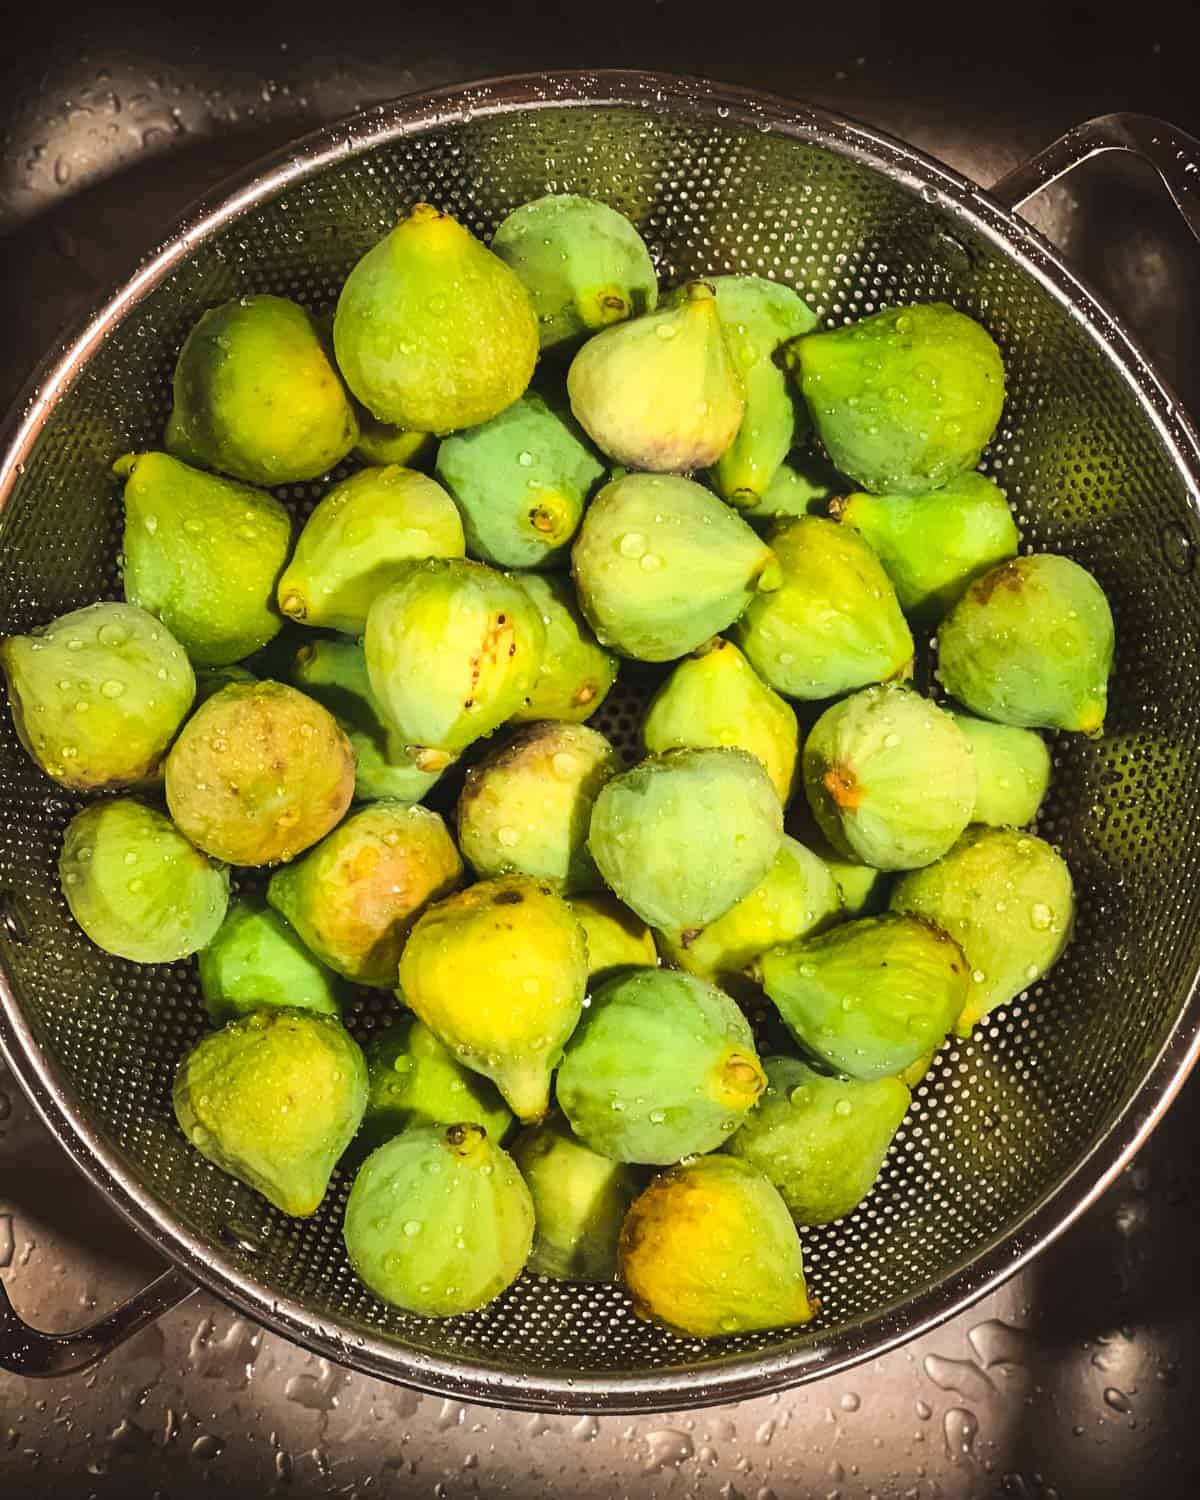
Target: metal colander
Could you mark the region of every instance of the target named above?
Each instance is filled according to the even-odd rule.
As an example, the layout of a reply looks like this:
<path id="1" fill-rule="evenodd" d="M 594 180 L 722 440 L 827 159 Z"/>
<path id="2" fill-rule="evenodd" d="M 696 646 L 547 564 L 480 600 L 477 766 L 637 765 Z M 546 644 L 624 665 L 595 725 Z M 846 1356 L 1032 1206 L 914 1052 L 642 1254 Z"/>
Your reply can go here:
<path id="1" fill-rule="evenodd" d="M 315 1218 L 291 1221 L 199 1157 L 178 1132 L 170 1106 L 173 1068 L 205 1026 L 193 964 L 141 968 L 103 955 L 71 923 L 54 871 L 63 829 L 79 804 L 44 778 L 18 746 L 7 713 L 0 723 L 0 993 L 11 1065 L 76 1159 L 184 1270 L 264 1322 L 336 1359 L 425 1388 L 513 1405 L 645 1410 L 728 1399 L 803 1380 L 881 1351 L 978 1296 L 1072 1218 L 1136 1146 L 1187 1070 L 1198 1026 L 1189 999 L 1200 961 L 1200 808 L 1194 790 L 1200 770 L 1200 586 L 1194 570 L 1196 446 L 1166 395 L 1118 327 L 1020 220 L 943 168 L 847 122 L 733 91 L 630 74 L 512 80 L 388 107 L 327 130 L 270 163 L 170 240 L 44 376 L 17 432 L 0 496 L 0 632 L 24 631 L 94 599 L 119 597 L 120 496 L 108 468 L 120 453 L 161 443 L 174 357 L 201 311 L 239 293 L 276 292 L 328 311 L 350 266 L 418 199 L 434 201 L 485 237 L 516 204 L 555 190 L 600 196 L 638 224 L 667 283 L 700 273 L 752 272 L 793 285 L 831 327 L 894 302 L 945 299 L 984 323 L 1003 349 L 1010 395 L 984 464 L 1014 505 L 1027 548 L 1065 551 L 1095 573 L 1112 601 L 1119 645 L 1105 739 L 1055 738 L 1053 787 L 1038 827 L 1068 858 L 1079 890 L 1076 939 L 1051 975 L 942 1053 L 920 1087 L 871 1198 L 844 1221 L 803 1233 L 806 1265 L 822 1311 L 810 1327 L 700 1344 L 638 1320 L 618 1287 L 561 1285 L 528 1274 L 484 1311 L 442 1323 L 414 1318 L 383 1306 L 352 1276 L 339 1235 L 348 1179 L 340 1174 Z M 639 707 L 636 687 L 619 687 L 594 723 L 632 752 Z M 390 997 L 362 993 L 347 1022 L 361 1039 L 389 1012 Z M 276 492 L 302 517 L 324 486 L 296 484 Z"/>

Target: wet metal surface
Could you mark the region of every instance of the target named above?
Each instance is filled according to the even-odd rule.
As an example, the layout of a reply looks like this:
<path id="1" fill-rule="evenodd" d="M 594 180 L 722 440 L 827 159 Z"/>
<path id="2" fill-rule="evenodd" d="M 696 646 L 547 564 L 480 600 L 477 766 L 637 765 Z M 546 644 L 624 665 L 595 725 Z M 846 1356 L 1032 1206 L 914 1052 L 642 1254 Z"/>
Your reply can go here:
<path id="1" fill-rule="evenodd" d="M 23 1497 L 366 1496 L 605 1496 L 858 1500 L 1194 1496 L 1200 1471 L 1192 1429 L 1200 1406 L 1200 1286 L 1193 1272 L 1200 1219 L 1200 1084 L 1194 1079 L 1148 1147 L 1108 1195 L 1019 1279 L 929 1337 L 847 1376 L 738 1406 L 666 1417 L 533 1417 L 425 1398 L 324 1364 L 201 1295 L 89 1373 L 39 1385 L 0 1374 L 0 1494 Z M 1077 119 L 1115 107 L 1158 111 L 1197 133 L 1200 113 L 1180 41 L 1149 7 L 1136 37 L 1106 33 L 1094 6 L 1043 25 L 1037 48 L 1018 36 L 984 61 L 931 19 L 900 28 L 891 11 L 869 6 L 814 31 L 801 20 L 753 46 L 680 6 L 610 7 L 608 39 L 571 47 L 534 5 L 520 25 L 417 5 L 389 23 L 368 17 L 276 24 L 267 11 L 240 20 L 235 47 L 211 7 L 158 33 L 152 12 L 123 19 L 60 7 L 56 29 L 9 39 L 0 92 L 0 395 L 6 403 L 62 326 L 123 275 L 187 202 L 230 171 L 313 124 L 379 98 L 459 79 L 540 66 L 605 63 L 673 68 L 812 99 L 905 137 L 981 181 L 991 181 Z M 130 1293 L 161 1269 L 157 1257 L 82 1183 L 0 1066 L 0 1272 L 19 1310 L 43 1328 L 67 1329 Z M 1106 159 L 1030 208 L 1031 216 L 1122 311 L 1193 409 L 1200 408 L 1200 254 L 1146 170 Z"/>

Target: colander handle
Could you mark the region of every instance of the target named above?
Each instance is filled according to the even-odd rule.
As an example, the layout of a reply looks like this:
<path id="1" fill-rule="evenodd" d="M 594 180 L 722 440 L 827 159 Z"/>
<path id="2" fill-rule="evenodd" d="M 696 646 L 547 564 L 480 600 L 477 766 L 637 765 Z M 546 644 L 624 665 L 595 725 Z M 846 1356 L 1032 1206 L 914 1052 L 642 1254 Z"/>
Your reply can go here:
<path id="1" fill-rule="evenodd" d="M 1098 116 L 1075 127 L 998 181 L 989 192 L 1010 210 L 1016 210 L 1036 194 L 1094 156 L 1110 151 L 1128 151 L 1155 168 L 1192 233 L 1200 240 L 1200 141 L 1165 121 L 1149 115 L 1124 112 Z"/>
<path id="2" fill-rule="evenodd" d="M 0 1370 L 30 1378 L 60 1376 L 78 1372 L 105 1358 L 111 1351 L 197 1291 L 196 1284 L 172 1267 L 122 1304 L 89 1325 L 66 1334 L 51 1334 L 31 1328 L 16 1312 L 0 1279 Z"/>

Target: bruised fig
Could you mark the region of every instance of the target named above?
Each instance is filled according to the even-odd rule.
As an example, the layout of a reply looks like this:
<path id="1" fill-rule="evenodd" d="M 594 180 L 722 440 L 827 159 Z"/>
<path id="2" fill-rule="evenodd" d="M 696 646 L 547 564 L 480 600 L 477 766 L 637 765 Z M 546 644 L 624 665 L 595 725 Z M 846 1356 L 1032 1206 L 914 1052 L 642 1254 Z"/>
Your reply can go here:
<path id="1" fill-rule="evenodd" d="M 587 976 L 587 952 L 583 932 L 563 899 L 547 884 L 519 874 L 481 882 L 429 908 L 416 924 L 404 948 L 399 969 L 400 986 L 410 1008 L 464 1064 L 492 1080 L 520 1120 L 538 1119 L 548 1111 L 551 1074 L 581 1013 Z"/>
<path id="2" fill-rule="evenodd" d="M 1103 730 L 1114 645 L 1113 619 L 1105 594 L 1091 574 L 1070 559 L 1052 554 L 1034 554 L 1003 563 L 971 585 L 938 632 L 938 674 L 947 691 L 974 713 L 997 722 L 1026 727 L 1071 730 L 1098 738 Z"/>
<path id="3" fill-rule="evenodd" d="M 447 486 L 461 510 L 470 555 L 501 567 L 532 568 L 555 566 L 578 526 L 587 498 L 606 472 L 571 419 L 556 413 L 541 396 L 528 393 L 488 422 L 445 439 L 439 447 L 436 468 L 439 479 Z"/>
<path id="4" fill-rule="evenodd" d="M 396 732 L 386 724 L 371 690 L 363 648 L 356 640 L 316 639 L 299 648 L 290 671 L 293 684 L 330 711 L 351 745 L 355 761 L 355 798 L 361 802 L 389 798 L 410 803 L 419 802 L 440 778 L 441 770 L 421 771 Z"/>
<path id="5" fill-rule="evenodd" d="M 337 306 L 333 335 L 338 364 L 353 394 L 380 422 L 439 435 L 483 423 L 516 400 L 528 385 L 538 354 L 538 322 L 528 296 L 518 277 L 449 214 L 420 202 L 405 219 L 357 262 L 344 283 Z"/>
<path id="6" fill-rule="evenodd" d="M 491 1142 L 500 1144 L 512 1123 L 512 1115 L 490 1081 L 462 1065 L 455 1056 L 424 1024 L 409 1014 L 374 1035 L 366 1053 L 369 1083 L 369 1096 L 361 1134 L 372 1148 L 413 1125 L 449 1125 L 464 1121 L 484 1127 Z"/>
<path id="7" fill-rule="evenodd" d="M 703 926 L 723 915 L 765 876 L 778 851 L 782 834 L 782 816 L 778 797 L 761 763 L 742 750 L 722 749 L 675 750 L 653 757 L 605 783 L 592 810 L 588 847 L 605 882 L 625 904 L 655 928 L 673 932 Z"/>
<path id="8" fill-rule="evenodd" d="M 529 1188 L 534 1206 L 536 1226 L 529 1267 L 534 1273 L 562 1280 L 592 1282 L 613 1280 L 615 1274 L 617 1243 L 625 1214 L 642 1186 L 642 1174 L 627 1164 L 616 1162 L 594 1151 L 577 1139 L 560 1119 L 552 1117 L 521 1132 L 510 1151 Z"/>
<path id="9" fill-rule="evenodd" d="M 999 420 L 1005 394 L 1004 369 L 999 349 L 985 329 L 971 318 L 942 303 L 888 308 L 845 327 L 803 335 L 786 345 L 783 356 L 808 405 L 820 439 L 835 466 L 872 493 L 918 495 L 934 490 L 976 465 Z"/>
<path id="10" fill-rule="evenodd" d="M 954 714 L 954 720 L 971 745 L 976 768 L 978 787 L 971 822 L 998 826 L 1022 827 L 1034 820 L 1048 789 L 1051 771 L 1050 753 L 1045 741 L 1036 731 L 974 718 L 964 714 Z"/>
<path id="11" fill-rule="evenodd" d="M 267 893 L 269 903 L 292 925 L 309 949 L 331 968 L 357 984 L 394 989 L 403 943 L 425 906 L 449 894 L 462 882 L 463 864 L 440 815 L 422 807 L 380 799 L 355 812 L 312 849 L 272 876 Z"/>
<path id="12" fill-rule="evenodd" d="M 239 865 L 265 865 L 287 861 L 331 831 L 345 813 L 354 791 L 354 752 L 329 712 L 304 694 L 277 682 L 231 683 L 211 697 L 190 719 L 169 752 L 165 775 L 166 800 L 172 819 L 192 842 L 215 858 Z"/>
<path id="13" fill-rule="evenodd" d="M 954 479 L 940 489 L 916 496 L 855 493 L 832 503 L 831 514 L 861 534 L 879 556 L 907 616 L 922 623 L 936 623 L 955 604 L 971 581 L 997 564 L 1016 555 L 1020 541 L 1015 521 L 1002 491 L 986 476 L 971 471 Z"/>
<path id="14" fill-rule="evenodd" d="M 597 888 L 601 882 L 586 844 L 593 803 L 602 785 L 621 769 L 622 762 L 605 737 L 587 726 L 546 721 L 524 726 L 469 770 L 457 808 L 457 831 L 462 852 L 477 874 L 484 877 L 515 872 L 541 877 L 566 894 Z"/>
<path id="15" fill-rule="evenodd" d="M 1069 868 L 1055 849 L 1041 838 L 1011 829 L 972 827 L 950 852 L 935 864 L 905 876 L 896 884 L 890 903 L 894 911 L 911 912 L 946 930 L 961 947 L 971 971 L 968 998 L 954 1028 L 963 1037 L 991 1010 L 1005 1004 L 1044 975 L 1060 957 L 1070 938 L 1074 911 L 1073 884 Z"/>
<path id="16" fill-rule="evenodd" d="M 731 1155 L 759 1169 L 778 1189 L 795 1222 L 801 1226 L 827 1224 L 852 1212 L 872 1190 L 892 1140 L 908 1109 L 911 1095 L 901 1078 L 889 1077 L 868 1081 L 822 1075 L 798 1060 L 783 1056 L 766 1059 L 767 1089 L 746 1122 L 725 1148 Z"/>
<path id="17" fill-rule="evenodd" d="M 530 1250 L 535 1219 L 529 1192 L 512 1159 L 475 1123 L 459 1122 L 449 1125 L 414 1125 L 376 1149 L 359 1168 L 347 1202 L 343 1233 L 350 1264 L 363 1283 L 382 1300 L 423 1317 L 448 1317 L 471 1311 L 493 1300 L 518 1277 Z"/>
<path id="18" fill-rule="evenodd" d="M 317 1212 L 335 1166 L 361 1124 L 367 1097 L 367 1072 L 361 1049 L 335 1019 L 301 1010 L 262 1009 L 202 1038 L 179 1065 L 174 1086 L 174 1110 L 185 1137 L 205 1158 L 261 1194 L 284 1213 L 302 1218 Z"/>
<path id="19" fill-rule="evenodd" d="M 587 944 L 589 985 L 593 987 L 619 968 L 657 965 L 658 957 L 653 935 L 649 927 L 607 891 L 572 897 L 568 904 L 584 932 Z"/>
<path id="20" fill-rule="evenodd" d="M 228 665 L 261 648 L 275 637 L 283 624 L 274 606 L 275 585 L 291 546 L 291 521 L 286 508 L 271 496 L 245 485 L 191 468 L 165 453 L 126 454 L 113 467 L 124 480 L 124 589 L 127 600 L 160 618 L 197 664 L 213 667 Z"/>
<path id="21" fill-rule="evenodd" d="M 58 867 L 62 888 L 73 917 L 93 943 L 109 953 L 141 963 L 166 963 L 190 955 L 211 941 L 225 917 L 230 877 L 190 844 L 164 815 L 130 798 L 94 802 L 75 815 L 66 831 Z"/>
<path id="22" fill-rule="evenodd" d="M 722 328 L 715 291 L 710 283 L 695 281 L 688 284 L 675 304 L 596 334 L 577 352 L 568 372 L 567 387 L 574 416 L 598 448 L 618 465 L 657 472 L 686 472 L 714 465 L 734 440 L 746 410 L 743 388 Z"/>
<path id="23" fill-rule="evenodd" d="M 293 555 L 277 584 L 278 604 L 284 615 L 304 624 L 361 637 L 371 603 L 402 575 L 406 563 L 428 557 L 463 557 L 465 548 L 463 528 L 455 503 L 438 483 L 412 469 L 394 466 L 363 469 L 333 487 L 317 505 L 302 529 Z"/>
<path id="24" fill-rule="evenodd" d="M 521 706 L 537 678 L 544 642 L 541 616 L 526 593 L 507 577 L 477 562 L 432 559 L 409 565 L 401 579 L 376 599 L 368 616 L 364 647 L 372 695 L 418 767 L 426 772 L 443 769 L 474 741 L 491 733 Z"/>
<path id="25" fill-rule="evenodd" d="M 345 457 L 358 438 L 358 426 L 350 400 L 311 314 L 292 301 L 273 295 L 259 294 L 234 299 L 204 313 L 183 343 L 174 374 L 174 405 L 167 431 L 167 448 L 179 458 L 254 484 L 273 485 L 317 479 Z"/>
<path id="26" fill-rule="evenodd" d="M 762 881 L 730 910 L 706 927 L 660 936 L 665 957 L 673 964 L 738 996 L 747 988 L 746 969 L 768 949 L 818 931 L 841 918 L 842 900 L 834 878 L 822 860 L 799 842 L 785 836 L 775 860 Z"/>
<path id="27" fill-rule="evenodd" d="M 0 666 L 7 681 L 9 704 L 18 740 L 43 771 L 62 786 L 81 792 L 115 790 L 153 779 L 196 694 L 196 679 L 183 647 L 155 617 L 129 604 L 104 602 L 73 611 L 30 634 L 0 638 Z"/>
<path id="28" fill-rule="evenodd" d="M 513 716 L 518 721 L 551 719 L 581 723 L 591 717 L 605 700 L 618 674 L 617 658 L 600 645 L 580 613 L 570 583 L 562 577 L 525 572 L 510 575 L 531 600 L 541 616 L 545 633 L 545 644 L 537 674 L 526 701 Z"/>
<path id="29" fill-rule="evenodd" d="M 575 1134 L 594 1150 L 616 1161 L 661 1165 L 716 1148 L 741 1123 L 766 1084 L 747 1022 L 734 1002 L 721 991 L 695 977 L 669 969 L 634 968 L 618 973 L 594 990 L 590 1004 L 569 1043 L 556 1081 L 556 1098 Z"/>
<path id="30" fill-rule="evenodd" d="M 744 1161 L 724 1155 L 698 1157 L 659 1175 L 633 1204 L 622 1228 L 618 1252 L 619 1276 L 631 1294 L 638 1313 L 690 1337 L 707 1338 L 806 1323 L 816 1310 L 806 1291 L 800 1240 L 785 1203 L 767 1177 Z"/>
<path id="31" fill-rule="evenodd" d="M 804 515 L 772 534 L 771 545 L 783 574 L 780 588 L 753 596 L 731 634 L 757 672 L 777 691 L 796 699 L 822 699 L 907 673 L 913 658 L 913 640 L 891 584 L 873 550 L 856 534 L 820 517 Z"/>
<path id="32" fill-rule="evenodd" d="M 822 832 L 843 855 L 882 870 L 912 869 L 931 863 L 951 847 L 969 823 L 976 803 L 977 777 L 971 745 L 951 715 L 912 690 L 897 684 L 885 684 L 858 692 L 827 709 L 814 726 L 803 748 L 803 777 L 810 807 Z"/>
<path id="33" fill-rule="evenodd" d="M 804 1049 L 827 1067 L 852 1078 L 870 1080 L 897 1074 L 925 1053 L 939 1045 L 959 1017 L 966 1002 L 969 982 L 967 962 L 957 941 L 929 921 L 895 912 L 851 922 L 766 952 L 758 962 L 762 983 L 789 1030 Z"/>
<path id="34" fill-rule="evenodd" d="M 737 619 L 757 593 L 777 587 L 780 573 L 771 549 L 730 508 L 697 483 L 682 477 L 629 474 L 605 486 L 589 507 L 572 549 L 572 569 L 582 608 L 601 643 L 642 661 L 668 661 L 692 651 Z"/>
<path id="35" fill-rule="evenodd" d="M 606 204 L 576 195 L 548 195 L 518 207 L 501 223 L 492 240 L 492 250 L 514 270 L 528 291 L 538 318 L 540 347 L 544 350 L 571 344 L 592 332 L 655 309 L 659 292 L 654 267 L 643 240 L 629 220 Z"/>
<path id="36" fill-rule="evenodd" d="M 675 667 L 652 699 L 642 726 L 646 748 L 653 753 L 679 748 L 714 746 L 738 747 L 758 757 L 769 774 L 782 803 L 787 804 L 793 792 L 798 748 L 798 728 L 795 710 L 761 680 L 737 646 L 717 636 Z"/>

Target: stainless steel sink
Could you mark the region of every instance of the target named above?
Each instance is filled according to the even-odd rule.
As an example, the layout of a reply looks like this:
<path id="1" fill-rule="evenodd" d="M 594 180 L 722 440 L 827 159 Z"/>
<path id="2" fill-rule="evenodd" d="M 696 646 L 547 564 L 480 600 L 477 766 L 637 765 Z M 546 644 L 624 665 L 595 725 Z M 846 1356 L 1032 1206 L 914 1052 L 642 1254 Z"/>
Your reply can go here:
<path id="1" fill-rule="evenodd" d="M 441 1403 L 327 1366 L 199 1296 L 87 1374 L 40 1385 L 0 1374 L 0 1493 L 21 1496 L 359 1495 L 469 1497 L 598 1496 L 930 1500 L 1004 1495 L 1019 1500 L 1195 1495 L 1199 1470 L 1191 1424 L 1200 1408 L 1200 1287 L 1193 1250 L 1200 1232 L 1200 1082 L 1193 1081 L 1130 1172 L 1030 1270 L 955 1323 L 853 1374 L 788 1395 L 678 1417 L 547 1418 Z M 374 99 L 472 76 L 557 64 L 645 65 L 710 75 L 830 105 L 904 137 L 986 184 L 1074 122 L 1110 108 L 1150 109 L 1196 132 L 1200 113 L 1181 38 L 1151 5 L 1104 34 L 1102 6 L 1040 19 L 1035 46 L 1010 7 L 985 56 L 961 27 L 955 56 L 942 17 L 898 18 L 883 6 L 861 5 L 814 36 L 803 15 L 771 31 L 670 3 L 606 9 L 604 36 L 561 43 L 562 18 L 533 6 L 522 20 L 419 4 L 389 19 L 341 15 L 284 24 L 218 7 L 159 26 L 156 16 L 56 7 L 53 34 L 31 15 L 0 65 L 0 118 L 7 133 L 0 178 L 0 396 L 7 403 L 61 328 L 153 245 L 189 200 L 230 171 L 313 124 Z M 71 1169 L 0 1067 L 0 1271 L 18 1308 L 41 1327 L 67 1329 L 142 1285 L 159 1262 Z M 1036 202 L 1030 214 L 1130 321 L 1186 402 L 1200 411 L 1200 253 L 1148 172 L 1106 156 Z"/>

